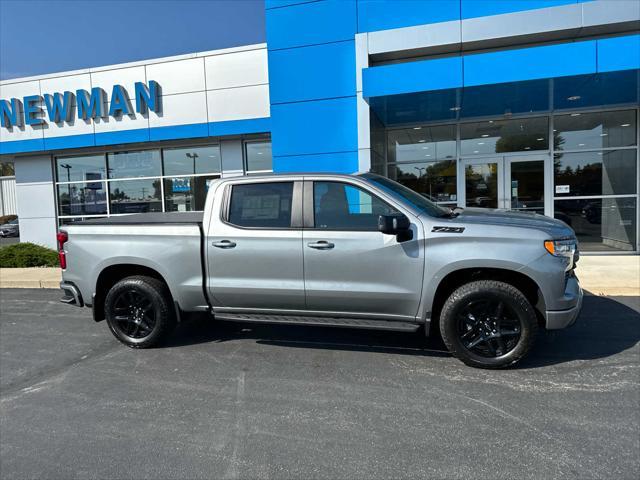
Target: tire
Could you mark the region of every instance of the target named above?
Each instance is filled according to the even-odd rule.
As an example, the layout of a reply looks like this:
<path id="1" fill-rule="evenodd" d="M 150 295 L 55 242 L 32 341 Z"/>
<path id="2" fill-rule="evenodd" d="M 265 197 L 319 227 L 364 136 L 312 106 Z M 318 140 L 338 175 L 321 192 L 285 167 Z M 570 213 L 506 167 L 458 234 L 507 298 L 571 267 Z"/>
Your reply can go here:
<path id="1" fill-rule="evenodd" d="M 176 322 L 176 317 L 170 293 L 166 285 L 161 281 L 155 278 L 144 276 L 131 276 L 123 279 L 116 283 L 109 291 L 105 300 L 105 316 L 110 330 L 119 341 L 132 348 L 148 348 L 156 345 L 168 336 L 175 326 Z"/>
<path id="2" fill-rule="evenodd" d="M 451 354 L 469 366 L 480 368 L 495 369 L 510 367 L 514 365 L 526 356 L 534 343 L 538 333 L 538 323 L 534 308 L 520 290 L 507 283 L 490 280 L 472 281 L 456 289 L 446 301 L 441 311 L 439 324 L 443 341 Z"/>

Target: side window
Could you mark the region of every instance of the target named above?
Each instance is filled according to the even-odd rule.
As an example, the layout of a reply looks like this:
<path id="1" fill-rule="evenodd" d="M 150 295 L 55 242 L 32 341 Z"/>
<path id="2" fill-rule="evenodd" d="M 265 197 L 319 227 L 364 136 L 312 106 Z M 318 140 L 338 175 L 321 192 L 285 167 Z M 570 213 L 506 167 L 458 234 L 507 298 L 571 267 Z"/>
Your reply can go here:
<path id="1" fill-rule="evenodd" d="M 314 223 L 316 229 L 343 230 L 378 231 L 378 216 L 383 215 L 388 215 L 400 213 L 398 211 L 373 195 L 357 187 L 339 182 L 314 182 Z"/>
<path id="2" fill-rule="evenodd" d="M 288 228 L 291 224 L 291 218 L 293 187 L 293 182 L 281 182 L 277 183 L 240 184 L 232 186 L 228 221 L 234 225 L 252 228 Z"/>

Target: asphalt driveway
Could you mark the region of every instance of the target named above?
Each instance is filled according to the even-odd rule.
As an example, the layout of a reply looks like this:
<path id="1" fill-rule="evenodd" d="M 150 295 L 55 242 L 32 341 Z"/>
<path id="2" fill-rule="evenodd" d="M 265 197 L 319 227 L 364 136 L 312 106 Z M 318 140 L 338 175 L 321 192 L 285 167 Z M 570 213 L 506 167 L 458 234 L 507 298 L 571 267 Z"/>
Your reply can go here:
<path id="1" fill-rule="evenodd" d="M 89 311 L 59 304 L 56 290 L 0 290 L 0 477 L 5 478 L 449 478 L 601 478 L 634 479 L 640 477 L 640 319 L 638 298 L 587 297 L 579 323 L 569 330 L 540 337 L 534 353 L 517 369 L 497 372 L 471 369 L 450 357 L 436 341 L 425 342 L 419 335 L 355 330 L 257 326 L 192 319 L 180 325 L 170 343 L 154 350 L 134 351 L 119 344 L 108 331 L 106 324 L 92 322 Z"/>

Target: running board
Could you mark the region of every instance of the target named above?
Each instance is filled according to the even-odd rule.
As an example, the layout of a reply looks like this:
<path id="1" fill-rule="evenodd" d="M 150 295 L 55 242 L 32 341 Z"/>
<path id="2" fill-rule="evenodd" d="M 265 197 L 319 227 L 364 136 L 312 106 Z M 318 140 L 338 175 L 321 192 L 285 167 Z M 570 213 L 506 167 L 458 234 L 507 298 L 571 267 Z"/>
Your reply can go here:
<path id="1" fill-rule="evenodd" d="M 413 332 L 417 331 L 421 325 L 415 323 L 395 321 L 372 320 L 364 319 L 323 317 L 296 316 L 282 315 L 248 314 L 234 313 L 219 313 L 215 314 L 215 319 L 242 322 L 273 324 L 281 324 L 354 328 L 358 328 L 374 330 Z"/>

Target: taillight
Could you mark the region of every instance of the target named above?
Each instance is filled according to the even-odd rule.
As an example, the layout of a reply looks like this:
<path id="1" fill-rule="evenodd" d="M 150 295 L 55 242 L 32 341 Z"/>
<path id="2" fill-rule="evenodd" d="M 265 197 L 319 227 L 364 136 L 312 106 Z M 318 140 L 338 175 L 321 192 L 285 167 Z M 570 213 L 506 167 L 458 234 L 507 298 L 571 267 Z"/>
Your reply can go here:
<path id="1" fill-rule="evenodd" d="M 64 250 L 64 245 L 68 240 L 68 236 L 67 232 L 63 231 L 59 231 L 57 234 L 58 247 L 59 261 L 61 269 L 66 269 L 67 265 L 66 264 L 66 254 Z"/>

